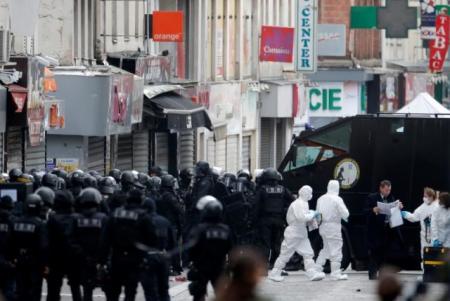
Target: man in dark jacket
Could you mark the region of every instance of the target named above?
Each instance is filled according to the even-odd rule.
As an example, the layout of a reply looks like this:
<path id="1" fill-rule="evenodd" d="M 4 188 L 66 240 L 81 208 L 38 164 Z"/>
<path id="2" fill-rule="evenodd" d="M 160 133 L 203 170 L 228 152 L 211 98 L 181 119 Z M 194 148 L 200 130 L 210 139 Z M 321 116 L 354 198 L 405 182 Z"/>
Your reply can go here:
<path id="1" fill-rule="evenodd" d="M 13 227 L 14 217 L 12 214 L 12 210 L 14 207 L 12 199 L 8 196 L 4 196 L 0 198 L 0 290 L 3 294 L 6 300 L 15 300 L 15 277 L 13 276 L 14 270 L 14 265 L 11 261 L 9 249 L 12 230 Z"/>
<path id="2" fill-rule="evenodd" d="M 389 215 L 381 214 L 381 210 L 378 205 L 378 202 L 383 203 L 395 203 L 396 201 L 394 197 L 391 193 L 391 183 L 387 180 L 383 180 L 380 184 L 378 193 L 374 193 L 369 195 L 366 202 L 367 226 L 369 254 L 369 279 L 373 280 L 377 279 L 377 274 L 382 264 L 383 264 L 390 249 L 391 244 L 395 241 L 400 242 L 402 241 L 401 234 L 397 228 L 391 229 L 389 223 Z M 397 204 L 402 208 L 401 201 Z"/>

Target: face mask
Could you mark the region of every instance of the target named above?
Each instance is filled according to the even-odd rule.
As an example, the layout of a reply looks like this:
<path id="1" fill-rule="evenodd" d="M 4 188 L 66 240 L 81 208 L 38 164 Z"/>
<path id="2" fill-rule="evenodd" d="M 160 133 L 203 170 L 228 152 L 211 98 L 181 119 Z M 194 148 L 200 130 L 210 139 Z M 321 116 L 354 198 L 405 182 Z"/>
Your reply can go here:
<path id="1" fill-rule="evenodd" d="M 424 196 L 423 201 L 424 203 L 429 204 L 430 202 L 429 198 L 425 197 Z"/>

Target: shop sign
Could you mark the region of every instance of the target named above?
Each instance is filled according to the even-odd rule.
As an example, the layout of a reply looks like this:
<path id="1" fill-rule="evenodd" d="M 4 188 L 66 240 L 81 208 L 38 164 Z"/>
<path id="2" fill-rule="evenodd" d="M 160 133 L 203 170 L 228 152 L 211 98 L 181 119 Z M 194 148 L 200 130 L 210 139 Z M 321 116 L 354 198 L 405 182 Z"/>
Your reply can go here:
<path id="1" fill-rule="evenodd" d="M 315 72 L 317 65 L 317 36 L 316 32 L 317 28 L 317 21 L 316 0 L 299 0 L 298 10 L 297 37 L 298 52 L 297 57 L 297 70 L 301 72 Z"/>
<path id="2" fill-rule="evenodd" d="M 20 86 L 16 85 L 13 84 L 8 87 L 8 89 L 10 92 L 13 100 L 16 107 L 15 113 L 22 113 L 24 108 L 28 92 L 28 90 L 27 89 Z"/>
<path id="3" fill-rule="evenodd" d="M 441 14 L 436 17 L 436 36 L 434 40 L 430 42 L 430 47 L 429 68 L 430 72 L 435 73 L 442 72 L 448 49 L 449 45 L 449 23 L 450 17 L 446 14 L 446 10 L 443 10 Z"/>
<path id="4" fill-rule="evenodd" d="M 286 27 L 266 26 L 262 26 L 262 33 L 260 49 L 260 60 L 263 61 L 280 62 L 291 63 L 293 58 L 294 34 L 294 28 Z"/>
<path id="5" fill-rule="evenodd" d="M 435 36 L 435 23 L 436 17 L 435 0 L 420 0 L 421 21 L 420 30 L 421 39 L 426 40 L 434 40 Z"/>
<path id="6" fill-rule="evenodd" d="M 157 42 L 183 42 L 183 11 L 154 11 L 152 19 L 153 40 Z"/>
<path id="7" fill-rule="evenodd" d="M 75 158 L 56 158 L 55 160 L 56 164 L 56 168 L 65 170 L 67 173 L 73 172 L 79 169 L 79 159 Z"/>
<path id="8" fill-rule="evenodd" d="M 359 101 L 358 83 L 350 83 L 336 82 L 334 83 L 319 83 L 314 86 L 306 88 L 306 97 L 308 98 L 309 108 L 309 117 L 339 117 L 350 116 L 358 114 L 359 108 Z"/>
<path id="9" fill-rule="evenodd" d="M 29 100 L 27 103 L 27 111 L 28 127 L 30 146 L 38 146 L 45 140 L 45 106 L 46 94 L 44 85 L 45 71 L 45 66 L 36 58 L 31 58 L 29 62 L 30 66 L 29 88 L 30 92 Z"/>
<path id="10" fill-rule="evenodd" d="M 133 95 L 133 75 L 129 74 L 121 74 L 119 75 L 113 75 L 112 77 L 111 106 L 112 111 L 111 120 L 113 124 L 126 125 L 127 121 L 128 107 L 131 103 L 131 99 Z"/>

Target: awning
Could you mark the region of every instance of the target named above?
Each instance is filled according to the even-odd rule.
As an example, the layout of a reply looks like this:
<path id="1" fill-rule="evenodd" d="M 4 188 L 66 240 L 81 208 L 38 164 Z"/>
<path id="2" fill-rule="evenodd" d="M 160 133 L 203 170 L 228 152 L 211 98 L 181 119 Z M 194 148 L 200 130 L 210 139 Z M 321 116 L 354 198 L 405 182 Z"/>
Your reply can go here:
<path id="1" fill-rule="evenodd" d="M 190 99 L 186 98 L 181 95 L 174 92 L 168 92 L 155 95 L 157 96 L 151 97 L 155 94 L 149 93 L 145 93 L 149 90 L 144 89 L 145 100 L 144 103 L 144 113 L 151 116 L 161 119 L 164 128 L 169 130 L 180 131 L 188 130 L 201 127 L 204 127 L 212 131 L 213 129 L 212 123 L 208 115 L 204 106 L 193 103 Z"/>
<path id="2" fill-rule="evenodd" d="M 306 76 L 310 81 L 315 82 L 337 82 L 348 81 L 361 82 L 365 82 L 373 80 L 373 74 L 369 73 L 367 70 L 363 69 L 319 69 L 316 73 L 307 74 Z"/>

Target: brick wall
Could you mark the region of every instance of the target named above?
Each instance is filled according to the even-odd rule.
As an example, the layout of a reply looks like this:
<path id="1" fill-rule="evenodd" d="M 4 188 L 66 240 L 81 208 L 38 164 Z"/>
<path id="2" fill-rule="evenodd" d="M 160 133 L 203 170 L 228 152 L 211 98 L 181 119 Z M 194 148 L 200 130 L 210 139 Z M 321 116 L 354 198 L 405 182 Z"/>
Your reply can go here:
<path id="1" fill-rule="evenodd" d="M 350 58 L 350 51 L 353 50 L 353 56 L 357 59 L 361 60 L 370 59 L 381 59 L 381 35 L 379 30 L 350 30 L 350 10 L 353 1 L 353 6 L 364 6 L 379 5 L 380 0 L 319 0 L 319 9 L 318 13 L 319 17 L 319 23 L 324 24 L 345 24 L 347 31 L 347 58 Z"/>

